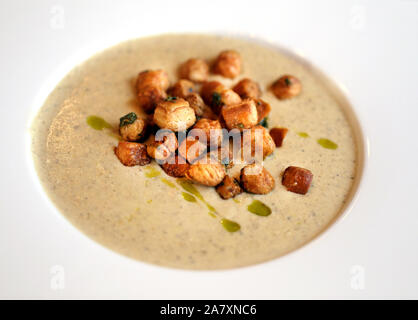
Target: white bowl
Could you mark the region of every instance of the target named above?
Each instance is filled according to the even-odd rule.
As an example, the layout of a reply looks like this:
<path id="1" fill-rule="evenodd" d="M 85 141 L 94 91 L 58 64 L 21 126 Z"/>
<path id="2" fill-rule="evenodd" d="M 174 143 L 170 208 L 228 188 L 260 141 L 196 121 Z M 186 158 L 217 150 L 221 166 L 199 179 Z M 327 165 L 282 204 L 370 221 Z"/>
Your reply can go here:
<path id="1" fill-rule="evenodd" d="M 415 40 L 418 27 L 418 1 L 354 4 L 329 1 L 240 2 L 239 7 L 233 2 L 227 5 L 223 2 L 195 3 L 180 1 L 153 4 L 122 0 L 107 6 L 100 1 L 68 1 L 59 6 L 53 1 L 38 3 L 26 2 L 24 11 L 15 1 L 0 4 L 2 38 L 1 113 L 3 121 L 1 128 L 5 142 L 1 159 L 1 185 L 0 248 L 2 255 L 0 271 L 0 298 L 214 298 L 218 299 L 235 298 L 257 299 L 264 298 L 352 298 L 417 297 L 418 235 L 417 174 L 416 166 L 418 151 L 414 124 L 418 116 L 417 107 L 410 104 L 418 102 L 418 92 L 415 88 L 418 79 L 417 46 Z M 125 39 L 167 32 L 207 32 L 246 36 L 264 39 L 295 52 L 311 62 L 342 87 L 362 124 L 366 146 L 367 170 L 355 200 L 340 220 L 314 241 L 285 257 L 255 266 L 232 270 L 204 272 L 167 269 L 142 263 L 119 255 L 90 240 L 64 219 L 46 197 L 34 173 L 28 146 L 28 128 L 31 118 L 57 83 L 70 69 L 96 52 Z M 409 38 L 408 32 L 416 34 Z"/>

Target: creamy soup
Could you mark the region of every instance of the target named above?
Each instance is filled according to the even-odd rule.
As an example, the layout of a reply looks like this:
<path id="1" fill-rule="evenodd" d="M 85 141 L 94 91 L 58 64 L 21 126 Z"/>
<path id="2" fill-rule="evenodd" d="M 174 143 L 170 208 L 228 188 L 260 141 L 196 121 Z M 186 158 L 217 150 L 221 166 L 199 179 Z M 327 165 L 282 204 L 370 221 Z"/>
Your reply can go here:
<path id="1" fill-rule="evenodd" d="M 31 126 L 33 158 L 40 180 L 51 200 L 68 220 L 92 239 L 120 253 L 141 261 L 170 267 L 190 269 L 219 269 L 246 266 L 277 258 L 307 243 L 330 225 L 342 211 L 351 197 L 359 174 L 360 144 L 351 112 L 346 102 L 334 87 L 308 65 L 276 48 L 227 37 L 202 35 L 164 35 L 125 42 L 99 53 L 75 68 L 62 80 L 49 96 Z M 237 79 L 229 80 L 216 75 L 209 77 L 230 86 L 246 76 L 260 83 L 263 92 L 262 98 L 271 104 L 272 110 L 268 118 L 268 128 L 284 127 L 289 129 L 283 145 L 264 161 L 264 165 L 277 181 L 273 191 L 266 195 L 240 194 L 235 199 L 222 200 L 213 188 L 193 184 L 198 193 L 192 191 L 174 178 L 167 176 L 154 161 L 148 166 L 124 167 L 113 152 L 118 142 L 118 126 L 120 117 L 132 111 L 141 114 L 136 104 L 133 82 L 140 71 L 147 69 L 164 69 L 169 73 L 171 82 L 175 83 L 178 65 L 192 56 L 210 60 L 224 49 L 235 49 L 242 55 L 243 71 Z M 314 177 L 308 193 L 304 195 L 289 192 L 281 183 L 281 173 L 289 166 L 299 166 L 310 170 Z M 299 96 L 286 100 L 278 100 L 268 89 L 270 84 L 283 74 L 291 74 L 300 79 L 303 89 Z M 269 216 L 261 216 L 250 212 L 248 206 L 258 199 L 272 210 Z M 102 122 L 90 116 L 102 117 Z"/>

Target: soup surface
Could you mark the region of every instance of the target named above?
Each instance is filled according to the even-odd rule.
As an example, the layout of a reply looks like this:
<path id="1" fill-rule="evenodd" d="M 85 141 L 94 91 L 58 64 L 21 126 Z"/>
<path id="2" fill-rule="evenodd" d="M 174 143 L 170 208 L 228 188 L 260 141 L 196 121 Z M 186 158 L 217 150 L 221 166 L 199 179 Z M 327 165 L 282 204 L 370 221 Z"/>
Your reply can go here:
<path id="1" fill-rule="evenodd" d="M 91 238 L 120 253 L 142 261 L 165 266 L 189 269 L 218 269 L 245 266 L 279 257 L 303 245 L 321 232 L 340 214 L 351 194 L 359 159 L 354 133 L 345 112 L 348 108 L 338 92 L 318 74 L 301 61 L 274 48 L 246 41 L 219 36 L 197 35 L 164 35 L 128 41 L 101 52 L 75 68 L 63 79 L 49 96 L 31 126 L 33 158 L 40 180 L 51 200 L 67 219 Z M 275 190 L 266 195 L 239 194 L 235 199 L 222 200 L 213 188 L 194 185 L 204 200 L 190 201 L 179 181 L 166 175 L 155 162 L 147 166 L 125 167 L 120 163 L 113 150 L 118 143 L 117 130 L 120 116 L 132 111 L 141 114 L 136 104 L 134 82 L 138 72 L 147 69 L 163 69 L 169 72 L 171 83 L 175 83 L 178 65 L 192 56 L 210 60 L 224 49 L 235 49 L 242 55 L 243 71 L 237 79 L 229 80 L 216 75 L 210 77 L 231 86 L 246 76 L 260 83 L 263 93 L 262 98 L 271 104 L 272 110 L 268 119 L 269 128 L 286 126 L 289 130 L 282 147 L 276 149 L 272 156 L 265 159 L 264 165 L 276 180 Z M 282 171 L 289 166 L 297 166 L 309 169 L 315 175 L 309 192 L 305 195 L 289 192 L 280 184 Z M 282 74 L 291 74 L 300 79 L 303 89 L 299 96 L 286 100 L 278 100 L 268 89 L 269 85 Z M 271 208 L 270 216 L 260 216 L 249 212 L 248 207 L 256 198 Z M 228 232 L 222 225 L 222 217 L 241 225 L 240 231 Z M 323 142 L 324 137 L 336 143 L 339 148 L 329 149 Z M 105 123 L 91 123 L 92 115 L 104 118 Z M 208 210 L 212 206 L 217 214 Z"/>

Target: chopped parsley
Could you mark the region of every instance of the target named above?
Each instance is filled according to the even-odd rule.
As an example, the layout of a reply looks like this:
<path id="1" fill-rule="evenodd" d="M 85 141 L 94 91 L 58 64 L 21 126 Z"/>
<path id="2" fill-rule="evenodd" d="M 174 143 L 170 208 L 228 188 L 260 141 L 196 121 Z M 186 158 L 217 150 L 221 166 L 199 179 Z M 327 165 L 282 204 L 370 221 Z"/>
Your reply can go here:
<path id="1" fill-rule="evenodd" d="M 284 80 L 286 85 L 289 86 L 292 84 L 291 80 L 287 77 L 286 76 L 285 80 Z"/>
<path id="2" fill-rule="evenodd" d="M 177 97 L 171 96 L 168 97 L 164 100 L 167 101 L 176 101 L 177 99 Z"/>
<path id="3" fill-rule="evenodd" d="M 120 118 L 120 122 L 119 127 L 121 127 L 132 124 L 133 123 L 137 120 L 137 115 L 133 112 L 132 112 Z"/>
<path id="4" fill-rule="evenodd" d="M 222 164 L 226 167 L 230 164 L 230 160 L 229 157 L 224 157 L 226 158 L 221 159 L 221 164 Z"/>
<path id="5" fill-rule="evenodd" d="M 241 123 L 240 122 L 237 126 L 240 128 L 244 128 L 244 125 Z"/>
<path id="6" fill-rule="evenodd" d="M 217 92 L 214 92 L 212 95 L 212 101 L 213 105 L 218 106 L 222 105 L 222 103 L 221 94 Z"/>
<path id="7" fill-rule="evenodd" d="M 259 124 L 260 125 L 266 128 L 268 128 L 268 117 L 266 117 L 262 119 Z"/>

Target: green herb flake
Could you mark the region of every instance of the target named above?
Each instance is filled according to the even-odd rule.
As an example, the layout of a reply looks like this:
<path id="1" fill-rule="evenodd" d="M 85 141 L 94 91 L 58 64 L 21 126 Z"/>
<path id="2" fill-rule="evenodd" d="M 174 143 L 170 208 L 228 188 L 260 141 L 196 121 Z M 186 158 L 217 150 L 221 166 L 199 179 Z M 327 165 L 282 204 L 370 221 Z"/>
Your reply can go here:
<path id="1" fill-rule="evenodd" d="M 284 81 L 285 81 L 286 86 L 290 86 L 292 83 L 290 79 L 286 77 Z"/>
<path id="2" fill-rule="evenodd" d="M 244 125 L 241 123 L 240 122 L 237 126 L 242 129 L 243 127 L 244 129 Z"/>
<path id="3" fill-rule="evenodd" d="M 133 123 L 137 120 L 137 115 L 133 112 L 132 112 L 120 118 L 120 122 L 119 127 L 121 127 L 129 125 Z"/>
<path id="4" fill-rule="evenodd" d="M 170 96 L 166 98 L 165 101 L 167 101 L 172 102 L 177 100 L 177 97 L 173 96 Z"/>
<path id="5" fill-rule="evenodd" d="M 230 163 L 230 161 L 229 156 L 225 156 L 225 157 L 221 159 L 221 164 L 226 165 L 224 166 L 228 166 Z"/>
<path id="6" fill-rule="evenodd" d="M 222 104 L 222 98 L 220 93 L 216 92 L 215 91 L 212 95 L 212 101 L 213 105 L 217 106 L 221 106 Z"/>
<path id="7" fill-rule="evenodd" d="M 263 118 L 260 122 L 259 125 L 263 126 L 264 128 L 268 128 L 268 117 Z"/>

